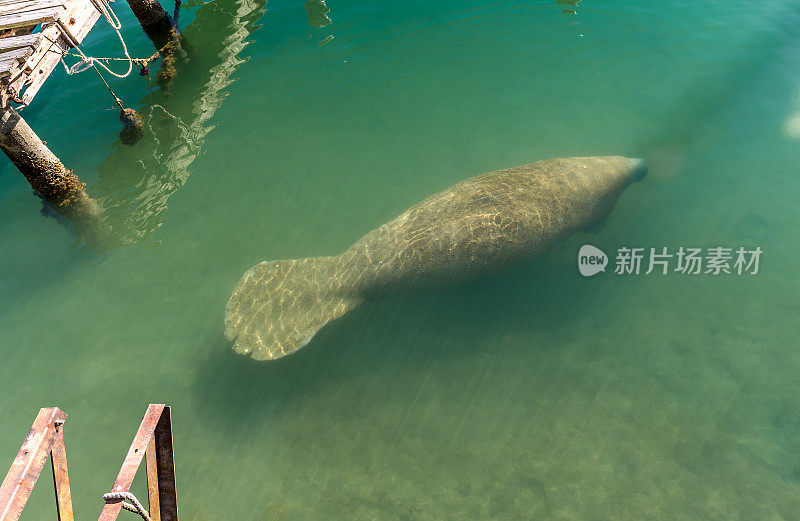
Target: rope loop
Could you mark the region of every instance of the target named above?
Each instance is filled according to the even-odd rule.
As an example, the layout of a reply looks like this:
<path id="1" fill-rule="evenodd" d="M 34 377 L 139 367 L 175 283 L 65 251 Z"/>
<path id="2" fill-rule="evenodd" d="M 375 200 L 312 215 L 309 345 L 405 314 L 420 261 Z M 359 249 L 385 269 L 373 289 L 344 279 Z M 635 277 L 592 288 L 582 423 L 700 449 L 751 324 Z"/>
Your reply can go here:
<path id="1" fill-rule="evenodd" d="M 114 12 L 109 3 L 105 0 L 92 0 L 92 2 L 98 10 L 105 18 L 111 27 L 116 30 L 120 30 L 122 26 L 120 21 Z"/>
<path id="2" fill-rule="evenodd" d="M 118 78 L 125 78 L 131 74 L 134 60 L 130 55 L 125 41 L 120 31 L 122 24 L 106 0 L 92 0 L 92 3 L 95 7 L 103 16 L 111 27 L 115 32 L 121 44 L 125 58 L 121 59 L 128 62 L 128 68 L 126 72 L 122 74 L 117 73 L 113 71 L 103 62 L 109 60 L 104 58 L 94 58 L 86 56 L 74 40 L 70 36 L 60 22 L 57 22 L 58 27 L 65 38 L 74 48 L 80 56 L 82 60 L 67 70 L 71 74 L 82 72 L 93 66 L 98 65 L 104 69 L 110 74 Z"/>
<path id="3" fill-rule="evenodd" d="M 94 59 L 90 57 L 87 57 L 72 65 L 67 71 L 69 75 L 77 74 L 86 70 L 94 66 Z"/>

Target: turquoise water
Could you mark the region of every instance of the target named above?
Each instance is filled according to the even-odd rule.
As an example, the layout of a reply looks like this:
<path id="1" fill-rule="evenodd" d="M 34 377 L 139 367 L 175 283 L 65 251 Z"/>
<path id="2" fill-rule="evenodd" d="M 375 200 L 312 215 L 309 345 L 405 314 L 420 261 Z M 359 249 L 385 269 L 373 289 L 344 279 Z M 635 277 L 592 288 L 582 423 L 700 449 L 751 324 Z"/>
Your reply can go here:
<path id="1" fill-rule="evenodd" d="M 0 460 L 9 465 L 39 407 L 57 405 L 69 414 L 66 433 L 76 516 L 96 517 L 148 402 L 172 404 L 181 519 L 283 520 L 642 519 L 800 520 L 800 306 L 797 270 L 800 179 L 800 7 L 788 0 L 635 2 L 479 2 L 329 3 L 332 25 L 312 28 L 302 1 L 219 1 L 192 4 L 181 13 L 188 51 L 170 96 L 138 77 L 111 82 L 119 97 L 145 115 L 149 134 L 133 148 L 120 145 L 114 103 L 91 72 L 71 77 L 58 70 L 23 115 L 104 207 L 115 230 L 114 244 L 100 250 L 80 243 L 68 227 L 40 213 L 41 205 L 15 167 L 3 161 L 0 182 Z M 553 157 L 580 155 L 641 155 L 651 164 L 649 177 L 625 191 L 607 225 L 597 233 L 576 235 L 538 259 L 498 276 L 444 290 L 389 297 L 360 307 L 324 328 L 305 349 L 283 360 L 261 364 L 234 354 L 223 335 L 224 303 L 243 272 L 261 260 L 338 254 L 360 237 L 423 198 L 479 173 Z M 760 247 L 764 251 L 758 275 L 579 275 L 577 250 L 588 242 L 612 255 L 618 247 Z M 124 3 L 116 3 L 133 56 L 153 52 Z M 47 471 L 22 518 L 31 520 L 54 514 Z M 91 55 L 110 55 L 120 47 L 103 21 L 85 42 Z M 134 491 L 145 497 L 142 475 Z"/>

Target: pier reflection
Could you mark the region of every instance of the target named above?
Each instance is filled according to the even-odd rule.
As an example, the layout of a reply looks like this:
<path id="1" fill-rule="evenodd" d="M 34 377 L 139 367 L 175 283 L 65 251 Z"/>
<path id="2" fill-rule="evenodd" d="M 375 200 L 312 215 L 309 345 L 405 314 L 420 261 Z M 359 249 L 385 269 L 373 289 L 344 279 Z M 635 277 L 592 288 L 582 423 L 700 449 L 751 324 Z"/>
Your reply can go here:
<path id="1" fill-rule="evenodd" d="M 178 64 L 178 74 L 168 96 L 159 90 L 142 99 L 144 107 L 138 109 L 145 121 L 145 137 L 133 146 L 117 145 L 115 149 L 99 166 L 99 181 L 88 188 L 101 206 L 105 219 L 113 229 L 111 242 L 116 246 L 135 243 L 148 237 L 163 224 L 169 198 L 185 184 L 191 174 L 190 166 L 202 151 L 207 134 L 215 127 L 209 122 L 227 95 L 226 89 L 233 81 L 231 77 L 246 58 L 238 56 L 251 41 L 247 38 L 259 26 L 255 23 L 262 15 L 267 0 L 236 0 L 201 4 L 197 9 L 196 18 L 183 32 L 187 54 L 185 60 Z"/>
<path id="2" fill-rule="evenodd" d="M 326 4 L 325 0 L 307 0 L 305 3 L 305 8 L 308 14 L 308 22 L 312 27 L 321 28 L 333 23 L 331 19 L 328 15 L 330 9 Z"/>
<path id="3" fill-rule="evenodd" d="M 577 14 L 577 8 L 582 0 L 556 0 L 556 4 L 567 7 L 561 11 L 563 15 L 564 14 Z"/>

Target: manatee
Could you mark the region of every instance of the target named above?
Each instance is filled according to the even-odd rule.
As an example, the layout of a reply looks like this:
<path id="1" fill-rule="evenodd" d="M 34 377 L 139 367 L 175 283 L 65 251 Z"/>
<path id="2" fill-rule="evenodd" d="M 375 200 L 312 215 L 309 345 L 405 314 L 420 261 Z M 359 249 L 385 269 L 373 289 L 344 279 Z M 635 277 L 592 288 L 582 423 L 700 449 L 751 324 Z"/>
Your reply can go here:
<path id="1" fill-rule="evenodd" d="M 225 336 L 234 342 L 234 350 L 258 360 L 276 359 L 294 352 L 306 345 L 325 324 L 343 315 L 366 300 L 394 291 L 458 282 L 496 271 L 513 262 L 542 253 L 554 243 L 574 232 L 589 229 L 605 222 L 622 191 L 633 182 L 645 177 L 648 168 L 643 160 L 617 156 L 560 158 L 487 173 L 468 179 L 413 206 L 393 220 L 366 234 L 341 255 L 263 262 L 245 272 L 226 305 Z"/>

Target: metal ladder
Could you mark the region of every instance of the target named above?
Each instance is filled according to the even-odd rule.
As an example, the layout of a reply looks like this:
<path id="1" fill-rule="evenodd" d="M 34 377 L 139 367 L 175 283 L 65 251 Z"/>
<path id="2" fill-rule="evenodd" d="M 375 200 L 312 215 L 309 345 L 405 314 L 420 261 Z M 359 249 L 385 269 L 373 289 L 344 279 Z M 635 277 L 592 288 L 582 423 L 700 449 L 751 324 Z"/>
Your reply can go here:
<path id="1" fill-rule="evenodd" d="M 74 521 L 63 432 L 63 426 L 67 415 L 56 406 L 40 410 L 0 488 L 0 521 L 14 521 L 18 520 L 49 455 L 54 479 L 57 512 L 59 521 Z M 149 515 L 152 521 L 178 521 L 170 406 L 150 403 L 110 492 L 128 492 L 144 456 L 146 463 Z M 99 517 L 99 521 L 115 521 L 123 507 L 123 499 L 107 499 Z"/>

